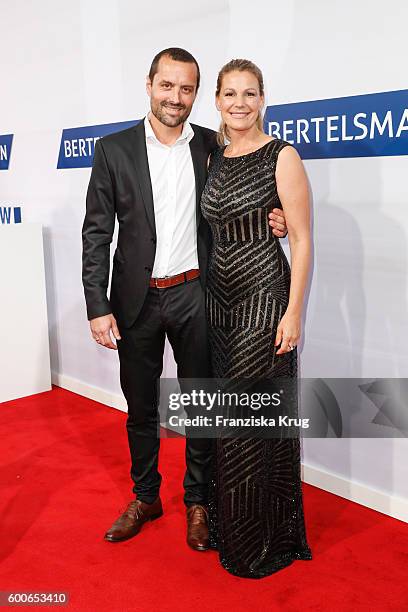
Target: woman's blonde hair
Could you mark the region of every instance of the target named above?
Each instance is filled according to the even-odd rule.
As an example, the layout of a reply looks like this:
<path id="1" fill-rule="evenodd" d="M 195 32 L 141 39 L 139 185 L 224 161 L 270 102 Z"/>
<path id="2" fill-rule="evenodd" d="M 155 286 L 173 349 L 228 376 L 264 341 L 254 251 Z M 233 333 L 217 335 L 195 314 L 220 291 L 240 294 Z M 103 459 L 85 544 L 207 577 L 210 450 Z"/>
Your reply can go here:
<path id="1" fill-rule="evenodd" d="M 216 94 L 217 98 L 219 95 L 221 90 L 223 77 L 227 74 L 234 71 L 241 71 L 239 72 L 247 71 L 254 75 L 258 81 L 260 95 L 264 97 L 264 85 L 262 72 L 254 63 L 249 60 L 243 59 L 233 59 L 222 67 L 217 77 Z M 220 146 L 224 145 L 226 139 L 229 139 L 228 129 L 224 121 L 222 119 L 217 136 L 217 141 Z M 261 111 L 259 112 L 256 124 L 259 130 L 263 132 L 263 119 Z"/>

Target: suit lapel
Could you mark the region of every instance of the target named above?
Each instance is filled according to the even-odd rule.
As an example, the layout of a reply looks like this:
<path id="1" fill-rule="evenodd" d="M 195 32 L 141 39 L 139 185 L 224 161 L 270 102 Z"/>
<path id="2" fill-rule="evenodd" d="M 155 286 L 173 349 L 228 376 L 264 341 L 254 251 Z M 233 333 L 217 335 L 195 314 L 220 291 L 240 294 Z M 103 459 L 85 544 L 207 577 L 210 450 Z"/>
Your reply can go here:
<path id="1" fill-rule="evenodd" d="M 144 124 L 143 120 L 135 126 L 134 131 L 135 165 L 137 176 L 149 223 L 155 236 L 156 234 L 154 208 L 151 180 L 148 162 Z"/>
<path id="2" fill-rule="evenodd" d="M 204 188 L 206 179 L 206 165 L 207 157 L 203 145 L 201 135 L 197 127 L 193 125 L 194 135 L 189 144 L 193 163 L 196 187 L 196 213 L 197 229 L 201 219 L 201 207 L 200 205 L 202 192 Z"/>

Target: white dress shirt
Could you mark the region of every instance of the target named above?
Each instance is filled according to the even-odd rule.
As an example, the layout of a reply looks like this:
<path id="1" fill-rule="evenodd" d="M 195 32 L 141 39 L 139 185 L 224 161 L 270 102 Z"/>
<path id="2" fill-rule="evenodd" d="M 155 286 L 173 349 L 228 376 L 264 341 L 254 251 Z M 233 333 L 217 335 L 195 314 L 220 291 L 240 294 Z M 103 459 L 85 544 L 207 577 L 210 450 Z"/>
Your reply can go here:
<path id="1" fill-rule="evenodd" d="M 160 277 L 171 276 L 198 267 L 196 215 L 196 194 L 195 177 L 189 143 L 195 134 L 189 122 L 184 123 L 182 133 L 173 145 L 168 146 L 160 142 L 156 137 L 151 126 L 148 115 L 144 119 L 148 161 L 152 186 L 157 241 L 155 259 L 152 273 L 152 277 Z"/>

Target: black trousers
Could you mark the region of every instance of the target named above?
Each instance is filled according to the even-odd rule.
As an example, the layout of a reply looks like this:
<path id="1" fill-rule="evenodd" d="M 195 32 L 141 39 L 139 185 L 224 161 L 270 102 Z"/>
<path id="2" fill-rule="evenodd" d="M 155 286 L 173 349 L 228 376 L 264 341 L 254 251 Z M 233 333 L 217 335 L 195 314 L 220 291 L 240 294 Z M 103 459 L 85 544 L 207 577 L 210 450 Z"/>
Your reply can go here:
<path id="1" fill-rule="evenodd" d="M 173 349 L 178 378 L 210 378 L 210 362 L 204 294 L 199 278 L 177 286 L 164 289 L 150 288 L 142 309 L 134 325 L 128 329 L 120 329 L 121 339 L 117 343 L 120 362 L 120 381 L 128 406 L 127 430 L 131 459 L 131 476 L 134 483 L 133 490 L 139 499 L 147 503 L 152 503 L 159 493 L 161 478 L 158 468 L 160 439 L 158 433 L 159 381 L 163 366 L 163 356 L 166 334 Z M 195 503 L 206 504 L 207 498 L 212 444 L 210 439 L 186 438 L 186 471 L 184 481 L 184 501 L 187 506 Z"/>

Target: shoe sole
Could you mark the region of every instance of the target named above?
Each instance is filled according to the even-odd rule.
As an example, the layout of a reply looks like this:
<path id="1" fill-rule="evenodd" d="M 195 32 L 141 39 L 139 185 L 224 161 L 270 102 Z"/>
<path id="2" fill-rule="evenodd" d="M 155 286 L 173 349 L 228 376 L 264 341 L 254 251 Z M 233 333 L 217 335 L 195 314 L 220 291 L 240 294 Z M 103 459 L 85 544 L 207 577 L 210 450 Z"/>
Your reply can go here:
<path id="1" fill-rule="evenodd" d="M 139 534 L 144 524 L 149 521 L 153 521 L 159 518 L 163 515 L 163 512 L 160 512 L 151 516 L 146 519 L 137 532 L 131 535 L 125 537 L 119 538 L 104 537 L 104 540 L 111 543 L 116 543 L 128 540 L 134 537 Z"/>
<path id="2" fill-rule="evenodd" d="M 210 546 L 204 547 L 206 546 L 193 546 L 189 544 L 187 545 L 193 550 L 199 552 L 204 552 L 210 550 Z"/>

